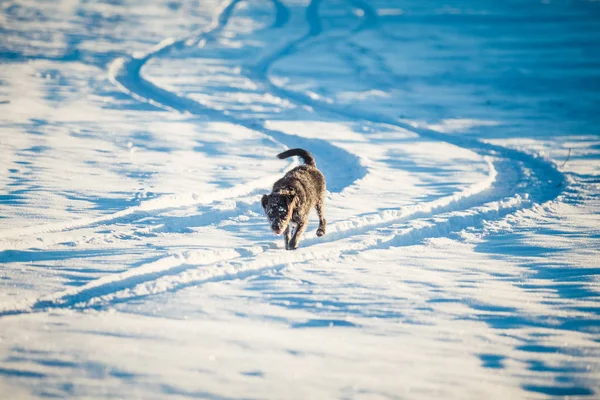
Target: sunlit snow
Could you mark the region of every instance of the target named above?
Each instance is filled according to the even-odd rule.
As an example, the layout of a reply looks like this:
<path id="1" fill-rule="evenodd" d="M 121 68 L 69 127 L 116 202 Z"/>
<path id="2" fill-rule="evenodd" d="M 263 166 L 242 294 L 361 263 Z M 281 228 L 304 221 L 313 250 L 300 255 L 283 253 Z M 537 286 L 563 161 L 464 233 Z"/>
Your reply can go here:
<path id="1" fill-rule="evenodd" d="M 403 1 L 381 0 L 132 1 L 6 0 L 0 4 L 0 313 L 0 399 L 43 398 L 376 399 L 500 399 L 600 396 L 600 253 L 600 3 L 592 1 Z M 315 214 L 297 251 L 284 251 L 283 238 L 273 235 L 259 201 L 275 181 L 300 160 L 279 160 L 274 155 L 293 146 L 309 149 L 327 180 L 327 235 L 316 237 L 318 221 Z"/>

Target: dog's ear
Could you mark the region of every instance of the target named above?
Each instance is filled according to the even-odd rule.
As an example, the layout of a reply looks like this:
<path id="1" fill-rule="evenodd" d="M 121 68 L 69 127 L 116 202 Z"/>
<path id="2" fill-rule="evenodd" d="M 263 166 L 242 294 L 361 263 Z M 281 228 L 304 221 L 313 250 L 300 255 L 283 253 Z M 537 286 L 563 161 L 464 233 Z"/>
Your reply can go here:
<path id="1" fill-rule="evenodd" d="M 263 208 L 264 209 L 265 209 L 268 201 L 268 197 L 267 195 L 263 195 L 261 199 L 261 204 Z"/>

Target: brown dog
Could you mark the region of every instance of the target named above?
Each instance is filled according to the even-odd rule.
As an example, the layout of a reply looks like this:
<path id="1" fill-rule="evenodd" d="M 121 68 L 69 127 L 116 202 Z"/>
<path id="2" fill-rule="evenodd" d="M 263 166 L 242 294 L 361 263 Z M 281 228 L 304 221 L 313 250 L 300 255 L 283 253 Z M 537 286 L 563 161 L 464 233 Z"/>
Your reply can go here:
<path id="1" fill-rule="evenodd" d="M 288 172 L 279 180 L 275 183 L 271 194 L 262 196 L 261 204 L 271 224 L 272 230 L 278 235 L 283 232 L 285 237 L 285 248 L 292 251 L 298 247 L 298 243 L 307 226 L 309 213 L 314 206 L 319 218 L 319 226 L 316 233 L 319 237 L 325 235 L 326 223 L 324 216 L 324 203 L 326 184 L 324 176 L 317 168 L 313 157 L 308 151 L 296 148 L 288 150 L 277 155 L 280 160 L 293 156 L 300 156 L 305 164 L 297 167 Z"/>

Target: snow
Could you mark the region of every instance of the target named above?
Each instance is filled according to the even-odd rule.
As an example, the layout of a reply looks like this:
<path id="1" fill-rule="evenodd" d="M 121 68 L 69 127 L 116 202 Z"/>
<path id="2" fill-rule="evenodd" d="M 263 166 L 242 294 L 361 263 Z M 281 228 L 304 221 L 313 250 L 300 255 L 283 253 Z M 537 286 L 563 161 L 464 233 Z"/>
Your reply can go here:
<path id="1" fill-rule="evenodd" d="M 462 0 L 449 5 L 435 1 L 322 1 L 316 0 L 204 1 L 56 2 L 7 0 L 0 7 L 0 186 L 0 361 L 0 398 L 60 398 L 545 398 L 553 396 L 597 397 L 600 392 L 599 280 L 600 196 L 599 75 L 600 3 L 589 1 L 558 2 Z M 275 180 L 300 161 L 275 159 L 277 153 L 292 146 L 309 149 L 328 180 L 326 236 L 317 238 L 315 215 L 297 251 L 283 250 L 283 239 L 272 234 L 259 202 Z"/>

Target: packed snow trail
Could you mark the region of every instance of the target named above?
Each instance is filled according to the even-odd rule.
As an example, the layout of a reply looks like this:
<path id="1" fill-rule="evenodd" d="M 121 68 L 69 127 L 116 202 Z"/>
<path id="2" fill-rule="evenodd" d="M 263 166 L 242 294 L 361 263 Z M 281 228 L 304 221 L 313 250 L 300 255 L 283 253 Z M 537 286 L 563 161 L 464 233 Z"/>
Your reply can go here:
<path id="1" fill-rule="evenodd" d="M 498 162 L 499 177 L 492 166 L 494 178 L 500 181 L 481 191 L 473 191 L 452 204 L 451 211 L 466 211 L 466 215 L 448 217 L 447 221 L 423 228 L 394 233 L 383 238 L 371 238 L 363 240 L 363 244 L 318 252 L 314 249 L 301 250 L 302 255 L 292 255 L 268 257 L 262 262 L 254 254 L 249 258 L 236 263 L 240 268 L 230 267 L 225 275 L 216 274 L 222 277 L 236 277 L 274 265 L 280 266 L 290 262 L 326 257 L 339 256 L 345 252 L 364 250 L 375 247 L 396 246 L 417 243 L 425 238 L 445 235 L 471 227 L 481 227 L 483 220 L 501 219 L 508 214 L 522 208 L 554 200 L 561 192 L 566 184 L 564 175 L 549 161 L 520 151 L 486 143 L 473 139 L 448 135 L 402 122 L 379 115 L 368 114 L 358 110 L 345 110 L 334 105 L 319 101 L 310 96 L 284 89 L 272 83 L 268 77 L 269 68 L 279 60 L 294 53 L 309 41 L 317 40 L 322 31 L 322 25 L 318 13 L 320 1 L 314 0 L 306 7 L 306 20 L 309 26 L 308 33 L 262 59 L 254 67 L 247 69 L 249 77 L 268 89 L 274 95 L 307 105 L 320 112 L 331 112 L 352 119 L 358 118 L 376 123 L 390 125 L 418 133 L 422 137 L 446 142 L 475 152 L 483 156 L 500 157 L 510 162 Z M 152 282 L 150 289 L 146 283 L 127 291 L 126 297 L 153 294 L 168 290 L 175 290 L 206 281 L 212 281 L 217 277 L 206 269 L 190 269 L 174 277 L 168 276 Z M 352 222 L 334 225 L 329 238 L 323 241 L 306 240 L 304 245 L 312 246 L 366 233 L 373 229 L 392 225 L 404 217 L 388 217 L 395 212 L 390 212 L 387 218 L 371 218 L 370 222 L 360 224 L 355 229 Z M 363 23 L 360 29 L 372 29 L 377 27 L 376 13 L 363 2 L 352 2 L 363 9 Z M 281 133 L 266 129 L 264 132 L 282 142 Z M 526 193 L 519 193 L 517 189 L 519 185 L 527 187 Z M 276 4 L 279 16 L 282 5 Z M 530 190 L 534 185 L 539 185 L 538 190 Z M 218 18 L 225 25 L 228 19 Z M 193 100 L 186 108 L 195 106 Z M 222 265 L 218 265 L 218 271 L 222 271 Z M 147 97 L 150 89 L 143 97 Z M 187 39 L 195 38 L 196 34 Z M 396 212 L 402 214 L 402 209 Z M 520 164 L 524 166 L 514 168 Z"/>
<path id="2" fill-rule="evenodd" d="M 478 140 L 444 134 L 428 129 L 418 127 L 379 115 L 373 115 L 356 110 L 346 111 L 336 106 L 313 99 L 309 96 L 280 88 L 268 79 L 268 69 L 277 61 L 293 53 L 305 42 L 319 36 L 323 31 L 318 12 L 320 1 L 314 0 L 306 7 L 306 20 L 309 26 L 308 33 L 258 62 L 251 70 L 251 77 L 270 89 L 273 94 L 310 106 L 316 110 L 336 113 L 352 119 L 357 118 L 373 122 L 395 126 L 417 133 L 424 137 L 449 143 L 481 154 L 502 157 L 521 163 L 536 172 L 535 176 L 542 176 L 544 185 L 539 191 L 539 196 L 534 193 L 529 194 L 535 202 L 544 202 L 555 198 L 563 188 L 565 183 L 564 177 L 551 162 L 523 152 L 485 143 Z M 121 65 L 127 61 L 119 60 L 111 67 L 111 78 L 123 86 L 123 81 L 128 82 L 139 90 L 126 90 L 140 97 L 171 106 L 183 112 L 193 110 L 200 115 L 206 112 L 216 117 L 225 118 L 232 122 L 252 128 L 257 128 L 257 121 L 239 120 L 209 108 L 193 100 L 176 95 L 157 87 L 140 76 L 141 68 L 149 59 L 190 43 L 194 44 L 206 35 L 217 33 L 225 27 L 237 2 L 233 1 L 224 10 L 216 19 L 215 27 L 207 33 L 193 34 L 177 41 L 168 41 L 140 58 L 129 60 L 130 65 Z M 330 145 L 327 141 L 313 141 L 302 138 L 301 143 L 295 142 L 293 146 L 310 148 L 325 171 L 335 169 L 340 173 L 326 174 L 333 177 L 328 185 L 331 192 L 340 191 L 349 186 L 367 173 L 357 157 Z M 363 17 L 370 28 L 378 26 L 375 17 L 376 13 L 362 2 L 358 2 L 363 8 Z M 285 142 L 286 135 L 278 131 L 262 128 L 262 131 L 280 142 Z M 340 185 L 339 180 L 344 174 L 351 175 Z M 324 157 L 319 157 L 321 146 L 325 146 Z M 336 164 L 338 168 L 328 168 L 329 162 Z M 351 176 L 355 170 L 360 170 L 360 175 Z M 276 25 L 281 26 L 286 20 L 282 19 Z M 281 18 L 282 11 L 278 11 L 275 16 Z M 281 9 L 282 4 L 276 3 L 277 10 Z M 140 86 L 136 86 L 136 82 L 140 82 Z"/>
<path id="3" fill-rule="evenodd" d="M 278 146 L 297 147 L 310 148 L 318 159 L 320 168 L 337 178 L 328 185 L 329 192 L 340 192 L 353 182 L 365 176 L 366 170 L 361 164 L 359 158 L 323 140 L 302 138 L 267 128 L 259 121 L 236 118 L 192 100 L 167 91 L 142 78 L 141 69 L 151 59 L 190 44 L 190 38 L 195 39 L 194 43 L 201 39 L 208 40 L 213 39 L 226 25 L 235 7 L 242 0 L 233 0 L 225 5 L 210 27 L 203 31 L 178 40 L 166 39 L 144 55 L 138 55 L 114 60 L 109 69 L 109 79 L 126 93 L 136 99 L 164 109 L 207 117 L 214 121 L 224 121 L 262 132 Z M 132 207 L 125 210 L 95 218 L 48 224 L 37 225 L 15 230 L 0 232 L 0 240 L 52 232 L 69 230 L 86 226 L 115 222 L 126 217 L 130 218 L 138 214 L 146 215 L 150 212 L 197 204 L 206 204 L 214 201 L 236 197 L 250 193 L 256 189 L 268 187 L 280 175 L 271 175 L 233 188 L 202 195 L 191 194 L 183 196 L 179 195 L 166 196 L 145 202 L 139 206 Z M 281 2 L 275 1 L 277 13 L 274 28 L 286 24 L 288 12 Z"/>
<path id="4" fill-rule="evenodd" d="M 383 115 L 371 113 L 349 107 L 339 107 L 334 104 L 324 102 L 306 94 L 288 90 L 273 83 L 268 77 L 270 68 L 279 60 L 294 53 L 305 42 L 311 40 L 317 40 L 322 31 L 322 25 L 319 18 L 318 9 L 321 0 L 313 0 L 307 8 L 306 13 L 306 20 L 309 26 L 309 33 L 259 62 L 252 69 L 252 77 L 268 87 L 273 94 L 311 107 L 317 110 L 334 113 L 352 119 L 357 119 L 401 128 L 418 134 L 422 137 L 444 142 L 466 149 L 470 150 L 483 156 L 491 156 L 505 158 L 517 163 L 521 163 L 527 168 L 532 170 L 541 187 L 531 191 L 530 195 L 533 202 L 542 203 L 553 200 L 563 191 L 567 184 L 565 177 L 552 162 L 539 156 L 533 155 L 514 149 L 510 149 L 463 136 L 452 135 L 439 132 Z M 361 0 L 351 2 L 362 9 L 363 26 L 374 30 L 379 26 L 376 17 L 377 13 Z M 356 34 L 356 30 L 350 34 Z"/>
<path id="5" fill-rule="evenodd" d="M 401 123 L 383 116 L 356 111 L 351 112 L 314 99 L 309 96 L 280 88 L 268 79 L 268 71 L 274 63 L 300 49 L 309 40 L 319 40 L 322 29 L 318 11 L 320 1 L 312 1 L 306 9 L 306 19 L 310 28 L 308 33 L 258 62 L 249 75 L 271 91 L 275 95 L 308 105 L 315 109 L 382 124 L 391 125 L 415 132 L 424 137 L 449 143 L 475 152 L 484 156 L 501 157 L 498 161 L 487 160 L 490 170 L 489 178 L 460 193 L 430 203 L 366 216 L 361 218 L 330 224 L 328 237 L 317 240 L 309 234 L 303 243 L 308 249 L 295 254 L 271 256 L 267 247 L 240 249 L 209 255 L 205 252 L 168 257 L 119 274 L 106 276 L 81 287 L 67 290 L 6 313 L 37 311 L 53 307 L 69 307 L 97 305 L 106 299 L 153 294 L 180 289 L 200 282 L 258 273 L 266 268 L 309 259 L 328 258 L 367 249 L 416 244 L 426 238 L 442 236 L 468 228 L 481 228 L 484 220 L 499 219 L 521 208 L 551 200 L 562 190 L 564 176 L 549 162 L 522 152 L 481 142 L 477 140 L 449 135 Z M 166 40 L 142 56 L 116 60 L 110 67 L 110 79 L 135 98 L 179 112 L 187 112 L 256 129 L 260 124 L 255 121 L 236 118 L 192 100 L 160 88 L 141 77 L 141 69 L 150 59 L 207 38 L 213 38 L 225 27 L 238 0 L 226 5 L 209 30 L 178 40 Z M 225 193 L 215 193 L 204 199 L 185 199 L 177 203 L 161 198 L 110 216 L 53 226 L 40 227 L 19 234 L 27 234 L 57 230 L 114 221 L 124 216 L 141 212 L 208 202 L 233 196 L 246 194 L 267 181 L 269 177 L 229 190 Z M 328 159 L 337 165 L 336 182 L 345 173 L 350 172 L 347 180 L 337 187 L 340 192 L 368 172 L 360 164 L 357 157 L 326 141 L 293 137 L 294 145 L 310 148 L 317 155 L 324 149 L 322 166 Z M 263 127 L 259 129 L 278 143 L 290 139 L 289 135 Z M 363 8 L 363 27 L 376 28 L 377 24 L 372 10 Z M 335 241 L 341 241 L 352 237 L 360 241 L 349 245 L 340 243 L 336 249 L 311 249 Z M 276 26 L 282 26 L 286 22 L 284 6 L 280 3 L 277 7 Z M 427 218 L 437 216 L 438 220 L 420 227 L 410 226 L 411 220 Z M 525 181 L 527 190 L 540 181 L 539 191 L 519 193 L 516 188 Z M 524 173 L 518 162 L 534 174 Z M 405 221 L 409 221 L 409 226 L 394 226 Z M 210 273 L 210 264 L 218 268 Z M 547 181 L 537 176 L 551 177 Z M 350 171 L 345 170 L 349 159 Z M 360 175 L 351 175 L 358 170 Z"/>
<path id="6" fill-rule="evenodd" d="M 153 84 L 142 76 L 142 68 L 151 59 L 192 44 L 196 44 L 201 40 L 209 40 L 220 32 L 227 24 L 235 7 L 241 0 L 234 0 L 224 7 L 222 12 L 216 17 L 213 25 L 206 31 L 192 34 L 179 40 L 167 39 L 144 55 L 116 59 L 111 65 L 109 71 L 109 78 L 129 95 L 141 101 L 145 101 L 165 109 L 207 117 L 214 121 L 223 121 L 242 126 L 252 130 L 257 130 L 270 137 L 278 143 L 282 143 L 291 148 L 296 147 L 311 149 L 311 152 L 319 162 L 319 167 L 327 176 L 331 177 L 328 190 L 332 192 L 340 192 L 367 174 L 366 168 L 361 163 L 360 158 L 325 140 L 308 138 L 295 135 L 291 135 L 266 127 L 260 120 L 234 117 L 230 112 L 217 110 L 196 101 L 165 90 Z M 276 15 L 277 19 L 276 25 L 285 24 L 285 12 L 279 11 Z M 276 8 L 280 11 L 284 5 L 280 5 Z"/>
<path id="7" fill-rule="evenodd" d="M 498 182 L 493 164 L 488 160 L 490 172 L 486 180 L 477 183 L 456 194 L 432 201 L 338 222 L 330 223 L 327 236 L 318 238 L 312 233 L 307 233 L 301 243 L 303 248 L 293 252 L 271 254 L 274 246 L 259 246 L 255 245 L 227 250 L 222 249 L 188 252 L 171 255 L 122 272 L 108 275 L 92 281 L 87 284 L 13 307 L 0 310 L 0 315 L 44 311 L 51 308 L 101 306 L 104 302 L 120 293 L 119 301 L 123 301 L 123 292 L 135 297 L 175 290 L 206 281 L 214 281 L 256 274 L 267 268 L 282 266 L 290 262 L 327 258 L 345 253 L 392 245 L 403 246 L 415 244 L 428 237 L 435 237 L 472 226 L 480 226 L 483 220 L 507 214 L 527 200 L 517 197 L 512 201 L 497 203 L 487 203 Z M 351 238 L 361 239 L 356 243 L 348 244 L 340 243 L 335 250 L 322 246 Z M 440 220 L 422 226 L 410 224 L 435 216 Z M 487 202 L 480 212 L 468 211 L 482 202 Z M 372 235 L 371 230 L 389 228 L 383 235 Z M 466 215 L 452 216 L 453 212 L 467 210 Z M 198 275 L 203 277 L 199 282 Z"/>

